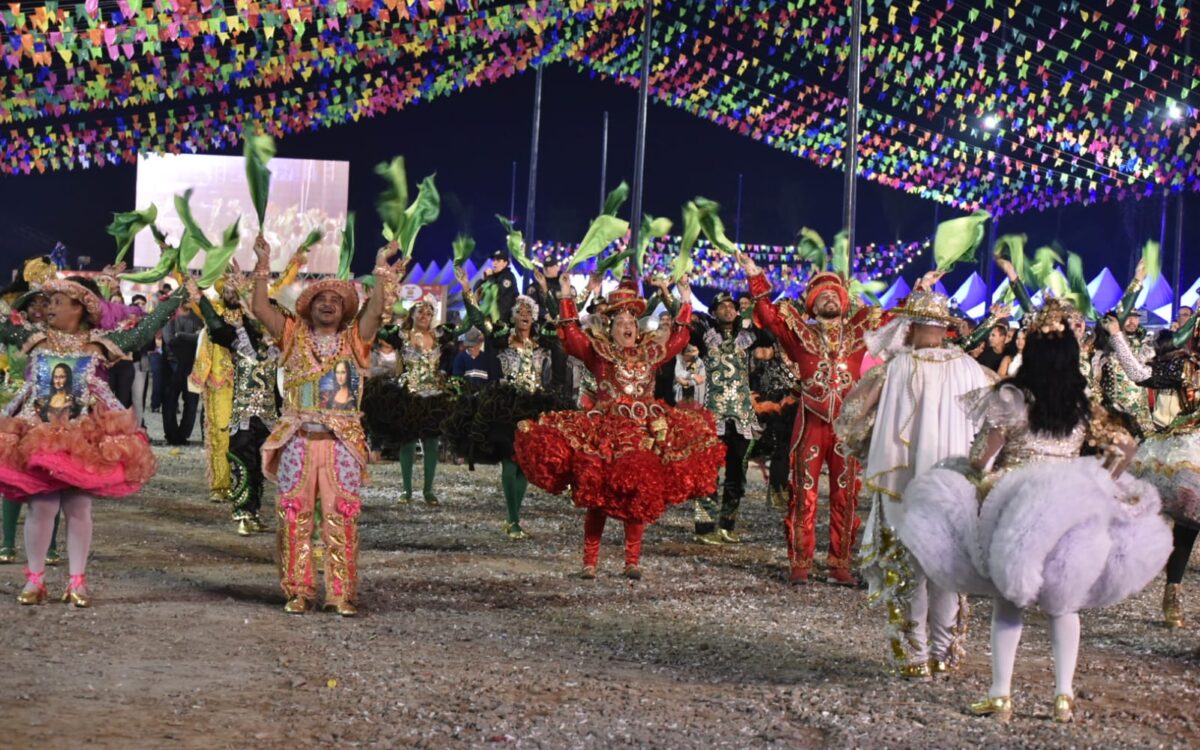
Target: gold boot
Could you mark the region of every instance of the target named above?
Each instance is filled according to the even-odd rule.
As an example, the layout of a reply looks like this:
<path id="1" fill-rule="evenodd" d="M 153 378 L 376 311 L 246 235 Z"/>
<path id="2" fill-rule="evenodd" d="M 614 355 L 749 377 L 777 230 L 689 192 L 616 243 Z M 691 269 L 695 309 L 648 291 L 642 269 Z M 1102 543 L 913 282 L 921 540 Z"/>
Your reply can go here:
<path id="1" fill-rule="evenodd" d="M 302 614 L 308 611 L 310 604 L 309 600 L 301 596 L 293 596 L 286 602 L 284 609 L 287 614 Z"/>
<path id="2" fill-rule="evenodd" d="M 1073 721 L 1074 701 L 1074 697 L 1064 694 L 1058 694 L 1055 699 L 1053 711 L 1053 720 L 1058 723 L 1069 723 Z"/>
<path id="3" fill-rule="evenodd" d="M 900 677 L 907 680 L 920 681 L 929 681 L 931 677 L 930 665 L 926 662 L 905 665 L 898 668 L 898 673 Z"/>
<path id="4" fill-rule="evenodd" d="M 1002 696 L 1000 697 L 989 697 L 983 700 L 970 704 L 967 710 L 972 714 L 978 716 L 991 716 L 1002 722 L 1011 721 L 1013 709 L 1012 701 L 1010 696 Z"/>
<path id="5" fill-rule="evenodd" d="M 17 558 L 13 547 L 0 547 L 0 564 L 10 564 L 15 562 Z"/>
<path id="6" fill-rule="evenodd" d="M 1167 583 L 1164 589 L 1162 606 L 1165 625 L 1169 628 L 1181 628 L 1185 625 L 1182 609 L 1181 583 Z"/>

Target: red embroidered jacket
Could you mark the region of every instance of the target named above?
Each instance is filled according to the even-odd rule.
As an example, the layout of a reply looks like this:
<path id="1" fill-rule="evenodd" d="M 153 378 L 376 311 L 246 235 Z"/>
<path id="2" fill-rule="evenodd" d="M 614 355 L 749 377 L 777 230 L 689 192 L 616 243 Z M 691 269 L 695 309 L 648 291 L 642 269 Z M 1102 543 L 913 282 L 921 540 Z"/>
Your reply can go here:
<path id="1" fill-rule="evenodd" d="M 861 375 L 861 368 L 866 349 L 864 335 L 891 318 L 875 307 L 862 307 L 850 317 L 844 317 L 830 326 L 809 322 L 798 308 L 790 304 L 778 305 L 767 299 L 772 287 L 762 273 L 749 278 L 751 294 L 757 299 L 754 314 L 755 323 L 775 335 L 791 362 L 802 404 L 805 410 L 830 423 L 839 415 L 843 399 Z"/>
<path id="2" fill-rule="evenodd" d="M 659 366 L 678 355 L 688 344 L 690 336 L 691 305 L 684 304 L 676 317 L 676 325 L 665 343 L 646 338 L 638 346 L 622 350 L 607 342 L 594 339 L 586 334 L 575 320 L 578 314 L 574 299 L 565 298 L 560 301 L 560 312 L 565 321 L 557 328 L 565 353 L 582 360 L 597 381 L 595 398 L 597 407 L 612 401 L 652 401 L 655 375 Z"/>

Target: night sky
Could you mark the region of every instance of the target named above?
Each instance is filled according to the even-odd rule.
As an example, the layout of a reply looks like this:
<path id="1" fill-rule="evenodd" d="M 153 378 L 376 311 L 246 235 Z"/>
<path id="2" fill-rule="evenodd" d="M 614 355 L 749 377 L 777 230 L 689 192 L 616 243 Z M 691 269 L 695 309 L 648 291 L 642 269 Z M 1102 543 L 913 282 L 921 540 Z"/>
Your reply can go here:
<path id="1" fill-rule="evenodd" d="M 406 158 L 410 185 L 434 170 L 443 201 L 441 219 L 421 234 L 416 251 L 417 261 L 449 258 L 451 238 L 465 230 L 478 240 L 477 259 L 504 243 L 495 213 L 509 213 L 513 161 L 517 163 L 516 215 L 519 221 L 525 214 L 534 77 L 531 73 L 373 119 L 289 137 L 278 142 L 279 157 L 349 160 L 351 166 L 350 209 L 358 212 L 356 273 L 369 271 L 380 228 L 372 202 L 383 184 L 373 173 L 373 165 L 399 154 Z M 841 226 L 842 176 L 661 103 L 652 103 L 648 123 L 644 212 L 679 220 L 681 204 L 699 194 L 720 201 L 729 236 L 734 237 L 738 175 L 745 175 L 740 240 L 757 243 L 788 244 L 804 225 L 831 239 Z M 632 178 L 637 90 L 581 74 L 565 63 L 545 69 L 536 227 L 537 239 L 577 242 L 599 210 L 602 114 L 609 111 L 608 187 Z M 114 255 L 114 243 L 103 231 L 113 212 L 134 209 L 136 166 L 125 166 L 0 178 L 4 198 L 0 213 L 7 230 L 0 239 L 1 267 L 14 268 L 25 257 L 49 251 L 57 240 L 66 244 L 72 256 L 91 255 L 96 269 Z M 1001 218 L 999 233 L 1023 232 L 1029 235 L 1028 251 L 1054 241 L 1084 257 L 1089 278 L 1107 265 L 1124 284 L 1146 238 L 1159 237 L 1162 202 L 1158 199 L 1077 207 Z M 858 243 L 922 240 L 932 234 L 936 215 L 943 220 L 961 214 L 888 188 L 863 180 L 860 189 Z M 1163 272 L 1173 281 L 1175 197 L 1171 198 Z M 1188 201 L 1185 238 L 1200 236 L 1200 217 Z M 1184 276 L 1189 287 L 1200 267 L 1184 250 Z M 970 271 L 963 265 L 946 281 L 951 292 Z M 922 260 L 903 273 L 910 283 L 930 265 Z"/>

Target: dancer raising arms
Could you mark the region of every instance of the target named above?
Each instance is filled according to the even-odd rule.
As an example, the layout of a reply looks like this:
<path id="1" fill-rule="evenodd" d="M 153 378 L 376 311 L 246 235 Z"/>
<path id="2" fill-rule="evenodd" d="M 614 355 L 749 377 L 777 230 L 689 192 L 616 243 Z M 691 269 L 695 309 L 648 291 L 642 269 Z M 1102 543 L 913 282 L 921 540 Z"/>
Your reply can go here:
<path id="1" fill-rule="evenodd" d="M 639 579 L 641 543 L 645 525 L 658 519 L 667 505 L 713 493 L 725 449 L 717 437 L 712 416 L 696 409 L 674 409 L 653 399 L 654 373 L 665 362 L 672 359 L 688 344 L 692 297 L 685 277 L 676 285 L 683 304 L 665 343 L 656 335 L 639 336 L 638 320 L 646 305 L 632 280 L 625 279 L 607 298 L 608 330 L 592 337 L 579 326 L 577 306 L 568 276 L 562 275 L 559 332 L 566 353 L 582 360 L 596 380 L 595 402 L 585 411 L 554 411 L 520 424 L 515 446 L 516 462 L 532 483 L 556 495 L 571 487 L 575 506 L 586 508 L 583 578 L 590 579 L 596 575 L 601 535 L 608 516 L 625 524 L 625 577 Z"/>
<path id="2" fill-rule="evenodd" d="M 110 390 L 106 372 L 107 364 L 143 347 L 164 324 L 187 296 L 198 299 L 199 291 L 191 280 L 128 331 L 105 332 L 99 329 L 103 307 L 99 291 L 89 279 L 73 277 L 45 282 L 41 291 L 49 297 L 45 331 L 36 332 L 2 323 L 4 337 L 24 338 L 23 350 L 29 354 L 31 379 L 6 409 L 0 421 L 0 494 L 29 504 L 25 533 L 27 585 L 18 596 L 20 604 L 41 604 L 49 596 L 42 577 L 55 517 L 61 507 L 66 517 L 70 581 L 62 598 L 78 607 L 89 606 L 91 599 L 86 577 L 86 564 L 92 538 L 92 506 L 94 497 L 124 497 L 137 491 L 156 471 L 154 455 L 131 410 L 123 407 Z"/>
<path id="3" fill-rule="evenodd" d="M 388 263 L 399 247 L 393 242 L 378 251 L 374 273 L 377 283 L 360 315 L 358 295 L 352 282 L 328 279 L 308 284 L 297 301 L 295 317 L 273 307 L 268 292 L 270 248 L 261 235 L 255 240 L 256 264 L 251 311 L 279 345 L 284 376 L 284 411 L 262 449 L 264 475 L 278 483 L 277 507 L 281 586 L 288 598 L 284 611 L 298 615 L 309 610 L 316 598 L 311 544 L 316 501 L 321 501 L 322 537 L 325 544 L 325 607 L 347 617 L 357 614 L 357 518 L 361 510 L 360 489 L 365 477 L 368 456 L 359 403 L 363 372 L 369 367 L 371 343 L 379 329 L 392 280 L 403 268 L 406 259 Z M 337 393 L 347 386 L 354 397 L 340 400 Z"/>

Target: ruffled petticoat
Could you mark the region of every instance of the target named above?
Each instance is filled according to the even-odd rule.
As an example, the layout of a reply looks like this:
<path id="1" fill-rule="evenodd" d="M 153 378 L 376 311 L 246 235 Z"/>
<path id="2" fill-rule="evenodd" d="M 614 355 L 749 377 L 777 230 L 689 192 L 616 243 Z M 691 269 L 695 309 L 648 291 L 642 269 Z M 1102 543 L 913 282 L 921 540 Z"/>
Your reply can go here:
<path id="1" fill-rule="evenodd" d="M 463 394 L 457 398 L 452 414 L 442 425 L 443 435 L 450 443 L 456 454 L 467 460 L 470 465 L 495 463 L 513 459 L 515 438 L 519 423 L 526 420 L 536 420 L 544 413 L 571 408 L 568 400 L 555 390 L 531 392 L 518 389 L 506 382 L 489 387 L 476 394 Z"/>
<path id="2" fill-rule="evenodd" d="M 598 509 L 618 520 L 652 523 L 664 512 L 666 506 L 715 492 L 719 470 L 724 461 L 725 447 L 717 436 L 712 415 L 704 410 L 672 408 L 660 401 L 606 402 L 598 410 L 549 412 L 535 421 L 521 421 L 515 440 L 515 458 L 525 476 L 535 485 L 555 495 L 571 488 L 575 506 Z"/>
<path id="3" fill-rule="evenodd" d="M 895 525 L 899 537 L 935 583 L 950 590 L 1001 597 L 1022 608 L 1036 604 L 1052 616 L 1112 605 L 1145 587 L 1163 567 L 1172 547 L 1171 532 L 1160 514 L 1161 500 L 1151 484 L 1126 475 L 1114 480 L 1096 457 L 1084 457 L 1062 462 L 1040 462 L 1013 469 L 997 481 L 981 504 L 974 485 L 964 474 L 965 459 L 951 459 L 909 483 Z"/>
<path id="4" fill-rule="evenodd" d="M 1162 497 L 1163 512 L 1175 521 L 1194 527 L 1200 527 L 1200 434 L 1195 423 L 1174 427 L 1169 433 L 1149 436 L 1139 448 L 1133 464 L 1133 473 L 1156 487 Z"/>
<path id="5" fill-rule="evenodd" d="M 86 415 L 74 420 L 56 418 L 49 422 L 29 422 L 20 418 L 0 417 L 0 494 L 9 499 L 20 500 L 30 496 L 67 489 L 78 489 L 98 496 L 123 497 L 137 492 L 156 472 L 156 461 L 146 436 L 139 428 L 131 410 L 110 410 L 98 406 Z"/>
<path id="6" fill-rule="evenodd" d="M 394 376 L 377 376 L 365 381 L 361 405 L 366 431 L 370 437 L 373 449 L 394 450 L 405 444 L 419 440 L 438 437 L 441 433 L 443 422 L 450 416 L 454 402 L 450 394 L 441 392 L 430 395 L 419 395 L 402 386 Z"/>

